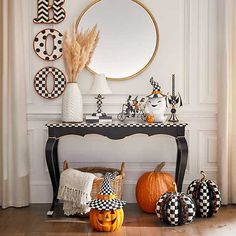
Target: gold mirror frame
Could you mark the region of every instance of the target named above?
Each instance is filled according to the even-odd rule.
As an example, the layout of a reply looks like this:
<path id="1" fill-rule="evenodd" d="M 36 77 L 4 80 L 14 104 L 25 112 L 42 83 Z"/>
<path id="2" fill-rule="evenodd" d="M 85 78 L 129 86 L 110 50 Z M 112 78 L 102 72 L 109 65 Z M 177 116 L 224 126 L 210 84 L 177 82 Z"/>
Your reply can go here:
<path id="1" fill-rule="evenodd" d="M 150 59 L 146 65 L 140 70 L 134 74 L 133 75 L 121 78 L 117 78 L 105 77 L 109 80 L 115 81 L 119 81 L 128 80 L 133 78 L 139 75 L 145 71 L 150 65 L 154 59 L 157 53 L 158 48 L 159 44 L 159 32 L 157 23 L 154 16 L 153 15 L 149 9 L 142 3 L 138 0 L 130 0 L 132 1 L 139 5 L 148 13 L 152 20 L 155 28 L 156 34 L 156 43 L 154 51 L 151 58 Z M 76 29 L 77 29 L 82 18 L 87 11 L 97 3 L 103 1 L 101 0 L 95 0 L 91 3 L 85 8 L 77 19 L 76 24 Z M 86 69 L 93 74 L 96 75 L 97 73 L 91 69 L 86 64 Z"/>

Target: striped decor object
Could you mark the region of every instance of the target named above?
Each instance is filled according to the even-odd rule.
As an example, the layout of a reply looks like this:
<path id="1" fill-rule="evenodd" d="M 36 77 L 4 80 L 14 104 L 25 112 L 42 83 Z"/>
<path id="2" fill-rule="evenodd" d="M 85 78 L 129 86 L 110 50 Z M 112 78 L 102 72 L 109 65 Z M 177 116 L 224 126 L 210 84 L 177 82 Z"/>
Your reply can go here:
<path id="1" fill-rule="evenodd" d="M 54 0 L 52 5 L 49 4 L 49 0 L 38 0 L 37 7 L 37 12 L 38 14 L 37 18 L 33 19 L 33 22 L 37 24 L 41 24 L 42 23 L 46 24 L 50 24 L 54 23 L 57 24 L 61 22 L 65 19 L 66 15 L 64 8 L 62 8 L 63 3 L 64 5 L 65 0 Z M 51 11 L 53 12 L 53 16 L 51 19 L 49 13 Z"/>

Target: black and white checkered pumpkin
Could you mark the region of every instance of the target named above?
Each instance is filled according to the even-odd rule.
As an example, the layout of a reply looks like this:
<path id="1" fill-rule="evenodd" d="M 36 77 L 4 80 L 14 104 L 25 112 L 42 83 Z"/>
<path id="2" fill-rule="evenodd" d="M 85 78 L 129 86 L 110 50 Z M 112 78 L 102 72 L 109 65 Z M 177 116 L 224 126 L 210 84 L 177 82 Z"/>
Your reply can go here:
<path id="1" fill-rule="evenodd" d="M 221 195 L 217 185 L 212 181 L 207 179 L 205 174 L 202 170 L 200 173 L 204 176 L 199 181 L 199 179 L 192 181 L 188 187 L 187 192 L 192 198 L 194 200 L 196 207 L 196 215 L 200 217 L 210 217 L 214 214 L 216 214 L 219 209 L 221 205 Z"/>
<path id="2" fill-rule="evenodd" d="M 195 215 L 195 206 L 193 201 L 189 196 L 184 193 L 179 193 L 177 192 L 176 183 L 175 186 L 176 191 L 174 192 L 168 192 L 162 195 L 158 201 L 157 200 L 156 209 L 156 213 L 158 218 L 164 222 L 173 226 L 181 225 L 190 223 L 192 222 Z"/>

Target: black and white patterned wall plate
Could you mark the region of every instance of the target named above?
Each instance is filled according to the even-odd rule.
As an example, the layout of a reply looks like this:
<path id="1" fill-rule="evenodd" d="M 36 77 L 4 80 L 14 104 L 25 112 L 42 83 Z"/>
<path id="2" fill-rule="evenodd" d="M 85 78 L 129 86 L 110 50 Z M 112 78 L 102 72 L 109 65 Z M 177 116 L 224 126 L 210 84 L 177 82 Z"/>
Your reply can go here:
<path id="1" fill-rule="evenodd" d="M 60 96 L 64 91 L 66 87 L 66 78 L 62 71 L 57 68 L 53 67 L 44 67 L 37 73 L 34 79 L 34 87 L 37 93 L 42 97 L 48 99 L 54 99 Z M 54 83 L 54 84 L 53 88 L 51 92 L 48 91 L 47 86 L 47 78 L 50 73 L 53 75 Z"/>
<path id="2" fill-rule="evenodd" d="M 34 17 L 33 22 L 37 24 L 43 24 L 41 23 L 48 24 L 57 24 L 61 22 L 65 19 L 66 15 L 65 9 L 61 6 L 64 4 L 65 0 L 54 0 L 52 5 L 50 4 L 50 0 L 38 0 L 37 3 L 37 18 L 35 18 Z M 51 11 L 53 12 L 53 16 L 51 19 L 49 13 Z"/>
<path id="3" fill-rule="evenodd" d="M 62 56 L 62 45 L 63 35 L 58 31 L 54 29 L 45 29 L 41 31 L 35 36 L 33 43 L 33 47 L 36 54 L 42 59 L 48 61 L 54 61 L 58 59 Z M 51 36 L 53 39 L 52 52 L 49 54 L 47 51 L 47 41 L 49 36 Z"/>

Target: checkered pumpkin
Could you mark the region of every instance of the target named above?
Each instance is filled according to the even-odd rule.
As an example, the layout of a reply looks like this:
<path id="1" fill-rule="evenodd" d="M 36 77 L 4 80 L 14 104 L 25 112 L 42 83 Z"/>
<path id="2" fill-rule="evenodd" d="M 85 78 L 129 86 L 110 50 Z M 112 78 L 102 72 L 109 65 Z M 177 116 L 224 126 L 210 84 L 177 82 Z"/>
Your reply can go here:
<path id="1" fill-rule="evenodd" d="M 184 193 L 178 193 L 176 187 L 176 183 L 175 185 L 175 192 L 168 192 L 162 195 L 160 198 L 157 202 L 156 207 L 156 213 L 158 218 L 164 222 L 173 226 L 176 226 L 190 223 L 192 222 L 195 215 L 195 206 L 193 201 L 189 196 Z"/>
<path id="2" fill-rule="evenodd" d="M 216 214 L 219 209 L 221 205 L 221 195 L 217 185 L 212 181 L 207 179 L 205 174 L 202 170 L 200 173 L 204 176 L 199 181 L 199 179 L 192 181 L 188 187 L 187 192 L 192 198 L 194 200 L 196 207 L 196 215 L 200 217 L 210 217 L 214 214 Z"/>

